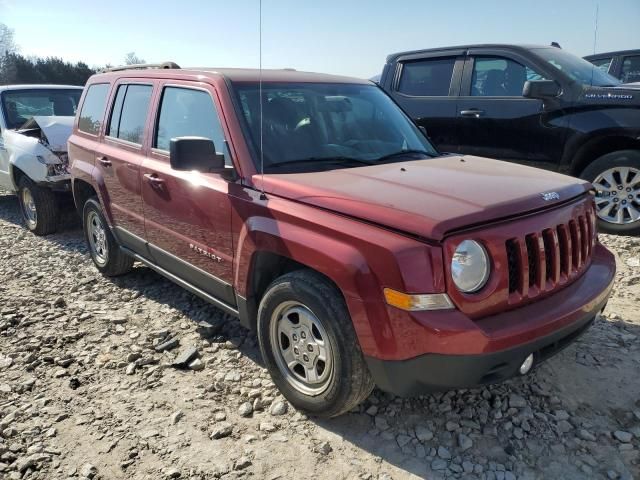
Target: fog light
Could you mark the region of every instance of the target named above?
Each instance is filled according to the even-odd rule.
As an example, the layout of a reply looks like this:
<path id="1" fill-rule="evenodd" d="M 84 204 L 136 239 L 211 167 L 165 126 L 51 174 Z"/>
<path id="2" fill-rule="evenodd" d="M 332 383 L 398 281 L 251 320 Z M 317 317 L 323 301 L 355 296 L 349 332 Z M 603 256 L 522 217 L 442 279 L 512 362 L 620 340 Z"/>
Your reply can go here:
<path id="1" fill-rule="evenodd" d="M 520 374 L 523 375 L 527 374 L 531 369 L 533 365 L 534 358 L 534 354 L 529 354 L 526 358 L 522 364 L 519 369 Z"/>

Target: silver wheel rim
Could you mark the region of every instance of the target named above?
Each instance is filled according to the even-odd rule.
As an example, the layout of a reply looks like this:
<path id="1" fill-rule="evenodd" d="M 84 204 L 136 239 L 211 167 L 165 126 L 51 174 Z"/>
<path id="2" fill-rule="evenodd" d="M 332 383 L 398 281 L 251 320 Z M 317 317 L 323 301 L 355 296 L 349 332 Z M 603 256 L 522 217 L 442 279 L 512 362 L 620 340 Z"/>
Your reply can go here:
<path id="1" fill-rule="evenodd" d="M 87 217 L 87 226 L 88 238 L 92 257 L 99 266 L 105 266 L 108 260 L 108 249 L 105 229 L 100 218 L 96 212 L 90 211 Z"/>
<path id="2" fill-rule="evenodd" d="M 327 389 L 333 375 L 333 349 L 326 331 L 317 316 L 308 308 L 300 303 L 291 301 L 283 303 L 276 308 L 272 315 L 270 325 L 270 339 L 272 351 L 279 369 L 289 384 L 301 393 L 311 396 L 319 395 Z"/>
<path id="3" fill-rule="evenodd" d="M 640 170 L 630 167 L 615 167 L 604 171 L 592 182 L 596 190 L 596 206 L 597 214 L 600 219 L 609 223 L 621 225 L 633 223 L 640 220 Z"/>
<path id="4" fill-rule="evenodd" d="M 22 207 L 23 213 L 26 221 L 30 228 L 34 228 L 37 224 L 37 212 L 35 202 L 32 194 L 29 188 L 23 188 L 21 193 Z"/>

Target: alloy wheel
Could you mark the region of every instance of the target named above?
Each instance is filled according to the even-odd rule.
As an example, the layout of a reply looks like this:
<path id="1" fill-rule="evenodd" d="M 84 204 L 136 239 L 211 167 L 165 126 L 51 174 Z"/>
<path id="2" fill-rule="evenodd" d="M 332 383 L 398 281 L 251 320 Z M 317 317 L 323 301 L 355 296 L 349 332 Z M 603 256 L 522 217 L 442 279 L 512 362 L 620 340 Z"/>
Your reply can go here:
<path id="1" fill-rule="evenodd" d="M 37 212 L 34 198 L 29 188 L 23 188 L 21 192 L 22 208 L 25 219 L 28 225 L 31 229 L 35 228 L 37 224 Z"/>
<path id="2" fill-rule="evenodd" d="M 91 253 L 94 259 L 99 266 L 104 266 L 108 261 L 108 247 L 105 228 L 101 219 L 97 213 L 93 211 L 90 211 L 87 217 L 87 234 Z"/>
<path id="3" fill-rule="evenodd" d="M 595 202 L 598 217 L 605 222 L 621 225 L 640 221 L 640 170 L 632 167 L 613 167 L 599 174 L 593 182 L 596 192 Z"/>
<path id="4" fill-rule="evenodd" d="M 313 396 L 321 394 L 329 386 L 333 373 L 333 347 L 326 331 L 318 317 L 308 308 L 300 303 L 291 301 L 282 303 L 273 312 L 270 324 L 270 338 L 272 351 L 279 369 L 284 377 L 290 385 L 303 394 Z"/>

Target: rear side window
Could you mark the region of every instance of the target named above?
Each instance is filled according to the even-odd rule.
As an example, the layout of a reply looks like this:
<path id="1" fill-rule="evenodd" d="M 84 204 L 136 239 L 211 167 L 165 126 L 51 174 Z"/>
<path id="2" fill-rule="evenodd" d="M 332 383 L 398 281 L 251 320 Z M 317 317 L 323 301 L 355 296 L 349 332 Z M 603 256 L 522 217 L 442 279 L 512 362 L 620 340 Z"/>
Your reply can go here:
<path id="1" fill-rule="evenodd" d="M 177 137 L 188 136 L 195 136 L 207 138 L 213 141 L 218 152 L 223 152 L 225 144 L 223 130 L 211 95 L 207 91 L 176 87 L 166 87 L 163 92 L 154 145 L 158 149 L 168 151 L 170 146 L 170 140 Z M 228 155 L 224 156 L 228 159 Z"/>
<path id="2" fill-rule="evenodd" d="M 510 59 L 499 57 L 476 57 L 474 61 L 471 88 L 471 96 L 502 96 L 517 97 L 522 96 L 523 88 L 526 81 L 531 80 L 544 80 L 543 76 L 530 68 Z"/>
<path id="3" fill-rule="evenodd" d="M 448 96 L 455 62 L 455 58 L 439 58 L 407 62 L 403 64 L 400 81 L 398 87 L 398 91 L 407 95 L 416 96 Z"/>
<path id="4" fill-rule="evenodd" d="M 640 81 L 640 55 L 635 56 L 629 56 L 624 58 L 622 66 L 621 79 L 624 83 L 635 82 Z"/>
<path id="5" fill-rule="evenodd" d="M 146 120 L 153 88 L 152 85 L 124 84 L 119 86 L 114 103 L 108 130 L 109 136 L 137 144 L 142 144 Z"/>
<path id="6" fill-rule="evenodd" d="M 96 135 L 99 133 L 103 120 L 107 96 L 110 85 L 105 83 L 100 84 L 94 84 L 88 87 L 80 114 L 78 125 L 79 130 L 91 134 Z"/>

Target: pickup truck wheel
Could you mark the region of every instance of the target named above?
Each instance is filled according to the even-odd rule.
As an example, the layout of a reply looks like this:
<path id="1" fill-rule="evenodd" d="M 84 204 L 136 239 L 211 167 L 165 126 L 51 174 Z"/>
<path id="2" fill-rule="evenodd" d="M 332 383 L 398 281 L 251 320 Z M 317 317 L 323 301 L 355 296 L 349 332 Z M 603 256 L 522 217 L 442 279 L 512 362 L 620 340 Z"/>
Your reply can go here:
<path id="1" fill-rule="evenodd" d="M 258 315 L 258 339 L 265 363 L 277 387 L 294 407 L 309 414 L 324 417 L 334 417 L 349 411 L 365 399 L 371 392 L 374 385 L 356 338 L 351 319 L 343 298 L 333 285 L 320 275 L 312 271 L 300 270 L 283 275 L 270 285 L 260 304 Z"/>
<path id="2" fill-rule="evenodd" d="M 597 192 L 595 199 L 599 230 L 606 233 L 631 235 L 640 234 L 640 151 L 624 150 L 603 155 L 588 165 L 582 173 L 581 178 L 592 182 Z"/>
<path id="3" fill-rule="evenodd" d="M 23 218 L 28 229 L 35 234 L 41 236 L 53 233 L 57 230 L 59 218 L 59 208 L 57 199 L 55 193 L 49 189 L 38 186 L 26 176 L 22 176 L 18 183 L 18 194 L 20 207 Z"/>
<path id="4" fill-rule="evenodd" d="M 109 228 L 102 211 L 99 201 L 95 198 L 91 198 L 85 204 L 83 211 L 83 227 L 86 240 L 92 260 L 100 272 L 107 276 L 118 276 L 129 272 L 133 265 L 134 259 L 121 250 Z"/>

